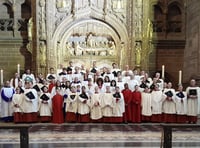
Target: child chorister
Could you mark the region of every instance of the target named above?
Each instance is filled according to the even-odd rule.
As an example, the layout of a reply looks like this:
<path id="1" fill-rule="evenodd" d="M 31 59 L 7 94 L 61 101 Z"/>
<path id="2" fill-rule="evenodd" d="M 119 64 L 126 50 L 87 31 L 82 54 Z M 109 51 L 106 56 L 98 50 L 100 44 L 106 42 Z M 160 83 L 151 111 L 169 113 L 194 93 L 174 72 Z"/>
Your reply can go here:
<path id="1" fill-rule="evenodd" d="M 42 90 L 43 92 L 41 93 L 39 101 L 39 107 L 40 121 L 43 122 L 50 122 L 51 120 L 52 104 L 50 96 L 50 93 L 48 91 L 48 87 L 44 86 L 43 85 Z"/>
<path id="2" fill-rule="evenodd" d="M 15 90 L 15 94 L 13 94 L 12 102 L 13 110 L 14 114 L 13 112 L 14 117 L 14 121 L 15 123 L 19 123 L 23 122 L 23 113 L 22 104 L 23 100 L 20 87 L 17 87 Z"/>

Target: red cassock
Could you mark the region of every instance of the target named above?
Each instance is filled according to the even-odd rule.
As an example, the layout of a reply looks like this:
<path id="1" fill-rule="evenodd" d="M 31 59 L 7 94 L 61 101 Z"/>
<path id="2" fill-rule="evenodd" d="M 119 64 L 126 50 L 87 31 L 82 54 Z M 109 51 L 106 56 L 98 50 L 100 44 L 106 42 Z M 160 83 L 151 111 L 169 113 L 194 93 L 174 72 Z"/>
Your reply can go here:
<path id="1" fill-rule="evenodd" d="M 132 92 L 132 122 L 135 123 L 140 123 L 141 121 L 141 93 L 137 91 L 133 91 L 135 92 Z"/>
<path id="2" fill-rule="evenodd" d="M 52 118 L 52 122 L 55 123 L 62 123 L 64 122 L 63 107 L 63 96 L 59 94 L 56 94 L 52 99 L 52 113 L 53 111 Z"/>
<path id="3" fill-rule="evenodd" d="M 187 116 L 185 115 L 177 115 L 177 121 L 175 122 L 180 123 L 186 123 L 187 121 Z"/>
<path id="4" fill-rule="evenodd" d="M 122 90 L 122 93 L 124 97 L 125 105 L 125 112 L 123 118 L 124 118 L 124 122 L 132 122 L 132 91 L 129 89 L 126 89 Z"/>
<path id="5" fill-rule="evenodd" d="M 48 87 L 48 92 L 51 93 L 52 89 L 55 85 L 54 83 L 50 83 Z"/>
<path id="6" fill-rule="evenodd" d="M 14 119 L 14 123 L 23 123 L 24 122 L 23 117 L 23 113 L 19 112 L 15 112 L 13 113 Z"/>

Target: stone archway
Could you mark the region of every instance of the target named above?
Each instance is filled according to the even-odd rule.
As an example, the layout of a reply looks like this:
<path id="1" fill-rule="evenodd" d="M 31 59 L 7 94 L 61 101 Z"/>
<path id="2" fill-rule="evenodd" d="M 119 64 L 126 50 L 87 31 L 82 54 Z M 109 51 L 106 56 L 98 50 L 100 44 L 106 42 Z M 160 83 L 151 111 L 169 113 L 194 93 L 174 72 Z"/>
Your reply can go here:
<path id="1" fill-rule="evenodd" d="M 57 57 L 58 65 L 62 64 L 63 62 L 65 66 L 69 61 L 73 61 L 78 65 L 82 64 L 84 63 L 87 67 L 91 67 L 92 61 L 97 61 L 97 65 L 104 63 L 111 64 L 112 62 L 116 62 L 120 65 L 121 65 L 121 61 L 117 59 L 122 59 L 121 50 L 121 45 L 120 36 L 109 26 L 105 23 L 92 19 L 86 19 L 88 20 L 83 20 L 79 22 L 76 22 L 73 26 L 69 27 L 66 31 L 61 37 L 60 41 L 57 42 L 57 47 L 60 46 L 58 49 L 57 53 L 58 53 Z"/>
<path id="2" fill-rule="evenodd" d="M 99 19 L 89 16 L 91 17 L 85 17 L 73 20 L 71 17 L 65 19 L 56 29 L 54 33 L 50 47 L 53 47 L 55 58 L 56 56 L 56 62 L 52 62 L 51 67 L 53 63 L 57 69 L 60 68 L 61 63 L 64 67 L 71 60 L 79 66 L 84 63 L 87 66 L 91 66 L 91 62 L 95 60 L 98 66 L 101 66 L 105 64 L 111 65 L 112 62 L 116 62 L 121 68 L 127 60 L 126 56 L 128 48 L 128 38 L 127 31 L 124 24 L 120 24 L 117 20 L 107 16 L 107 19 L 101 20 L 103 19 Z M 90 34 L 94 41 L 94 45 L 90 46 L 87 42 Z M 74 49 L 78 47 L 83 50 L 81 54 L 76 52 L 76 54 Z M 99 45 L 100 43 L 106 45 L 102 47 Z"/>

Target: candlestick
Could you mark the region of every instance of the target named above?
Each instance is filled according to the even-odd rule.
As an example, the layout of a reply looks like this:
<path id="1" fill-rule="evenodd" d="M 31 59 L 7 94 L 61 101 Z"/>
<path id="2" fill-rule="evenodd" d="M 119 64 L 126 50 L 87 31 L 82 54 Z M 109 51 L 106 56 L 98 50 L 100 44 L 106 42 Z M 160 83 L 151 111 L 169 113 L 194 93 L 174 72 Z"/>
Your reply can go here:
<path id="1" fill-rule="evenodd" d="M 161 75 L 164 80 L 165 67 L 166 66 L 162 65 L 162 75 Z"/>
<path id="2" fill-rule="evenodd" d="M 179 83 L 177 84 L 182 84 L 182 71 L 180 69 L 179 74 Z"/>
<path id="3" fill-rule="evenodd" d="M 17 64 L 17 72 L 20 76 L 20 64 Z"/>
<path id="4" fill-rule="evenodd" d="M 3 70 L 1 68 L 0 75 L 1 81 L 1 85 L 3 85 Z"/>

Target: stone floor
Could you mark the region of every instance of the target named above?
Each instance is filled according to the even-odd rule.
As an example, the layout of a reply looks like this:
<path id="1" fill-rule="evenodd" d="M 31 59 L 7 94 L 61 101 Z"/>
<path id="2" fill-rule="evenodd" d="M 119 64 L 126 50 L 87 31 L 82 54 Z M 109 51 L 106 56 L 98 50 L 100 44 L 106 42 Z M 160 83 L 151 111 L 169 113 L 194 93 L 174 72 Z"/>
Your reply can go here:
<path id="1" fill-rule="evenodd" d="M 140 147 L 144 148 L 148 147 L 157 148 L 161 146 L 161 142 L 162 130 L 160 124 L 145 123 L 139 124 L 105 124 L 101 123 L 95 124 L 89 123 L 83 124 L 77 123 L 71 124 L 67 123 L 63 124 L 39 123 L 34 123 L 36 124 L 31 124 L 31 128 L 29 130 L 29 138 L 30 148 L 54 148 L 77 147 Z M 196 147 L 200 147 L 200 129 L 195 129 L 187 128 L 180 131 L 177 129 L 173 129 L 173 147 L 190 147 L 188 148 Z M 10 130 L 0 129 L 0 148 L 19 148 L 19 130 Z M 12 122 L 8 124 L 13 124 Z"/>

